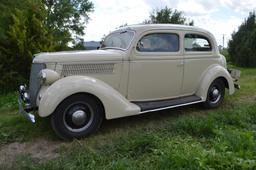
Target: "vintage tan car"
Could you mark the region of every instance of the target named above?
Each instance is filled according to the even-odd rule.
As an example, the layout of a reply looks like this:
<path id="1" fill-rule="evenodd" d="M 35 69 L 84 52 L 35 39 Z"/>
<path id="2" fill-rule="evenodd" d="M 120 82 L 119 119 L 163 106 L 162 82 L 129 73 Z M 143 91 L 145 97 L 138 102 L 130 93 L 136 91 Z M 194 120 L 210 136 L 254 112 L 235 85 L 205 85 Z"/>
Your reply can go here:
<path id="1" fill-rule="evenodd" d="M 29 90 L 24 86 L 20 86 L 19 111 L 28 119 L 34 123 L 36 118 L 30 113 L 38 110 L 39 117 L 44 117 L 51 116 L 51 123 L 53 128 L 57 135 L 64 139 L 78 138 L 86 136 L 90 134 L 99 128 L 104 118 L 111 119 L 134 115 L 198 103 L 202 103 L 206 108 L 214 108 L 218 106 L 222 103 L 225 93 L 225 88 L 228 89 L 229 94 L 233 94 L 236 87 L 239 88 L 238 84 L 234 83 L 239 78 L 240 74 L 239 70 L 228 71 L 225 58 L 219 52 L 216 41 L 212 34 L 205 30 L 195 27 L 189 26 L 161 24 L 154 25 L 138 25 L 128 26 L 115 31 L 108 35 L 103 42 L 100 50 L 45 53 L 36 54 L 33 60 L 30 77 Z"/>

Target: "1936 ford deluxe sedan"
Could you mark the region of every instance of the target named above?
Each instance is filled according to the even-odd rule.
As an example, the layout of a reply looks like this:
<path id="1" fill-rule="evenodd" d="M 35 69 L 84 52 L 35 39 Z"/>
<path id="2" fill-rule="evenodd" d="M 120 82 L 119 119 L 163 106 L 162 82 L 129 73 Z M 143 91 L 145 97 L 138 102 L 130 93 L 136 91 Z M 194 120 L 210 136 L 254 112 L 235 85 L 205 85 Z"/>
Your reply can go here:
<path id="1" fill-rule="evenodd" d="M 29 87 L 27 90 L 25 86 L 20 86 L 19 111 L 30 121 L 35 122 L 35 117 L 31 112 L 38 110 L 39 117 L 44 117 L 51 116 L 51 123 L 53 128 L 57 135 L 64 139 L 78 138 L 86 136 L 90 134 L 99 128 L 103 119 L 111 119 L 134 115 L 192 104 L 201 103 L 208 108 L 214 108 L 218 106 L 222 103 L 226 88 L 230 94 L 234 94 L 235 88 L 240 86 L 234 83 L 239 78 L 240 72 L 237 70 L 227 70 L 226 61 L 224 57 L 219 52 L 215 39 L 212 34 L 200 28 L 189 26 L 158 24 L 160 25 L 140 25 L 128 26 L 115 31 L 106 36 L 99 50 L 46 53 L 42 53 L 36 54 L 33 60 L 31 71 Z"/>

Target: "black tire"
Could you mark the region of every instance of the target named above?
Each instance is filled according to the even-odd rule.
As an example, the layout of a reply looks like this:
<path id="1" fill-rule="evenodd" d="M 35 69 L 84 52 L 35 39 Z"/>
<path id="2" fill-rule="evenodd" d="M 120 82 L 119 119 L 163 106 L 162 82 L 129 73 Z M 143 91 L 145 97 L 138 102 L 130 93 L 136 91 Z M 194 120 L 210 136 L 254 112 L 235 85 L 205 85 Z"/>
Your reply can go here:
<path id="1" fill-rule="evenodd" d="M 208 90 L 207 97 L 206 101 L 203 103 L 204 107 L 208 109 L 215 108 L 219 106 L 220 106 L 224 99 L 225 93 L 225 85 L 223 81 L 224 80 L 218 79 L 217 79 L 213 81 L 210 86 Z"/>
<path id="2" fill-rule="evenodd" d="M 103 120 L 104 110 L 102 105 L 95 97 L 91 95 L 80 94 L 76 94 L 67 98 L 59 104 L 55 111 L 51 117 L 51 124 L 53 129 L 58 136 L 63 139 L 67 140 L 75 138 L 79 139 L 80 138 L 85 137 L 98 130 Z"/>

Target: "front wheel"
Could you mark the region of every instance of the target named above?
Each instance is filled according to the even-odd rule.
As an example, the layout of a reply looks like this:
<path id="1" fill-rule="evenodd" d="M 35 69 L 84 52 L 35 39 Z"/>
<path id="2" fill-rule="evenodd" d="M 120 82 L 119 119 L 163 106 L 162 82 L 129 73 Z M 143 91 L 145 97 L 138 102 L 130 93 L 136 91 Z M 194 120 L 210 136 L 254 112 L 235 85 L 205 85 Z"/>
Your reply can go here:
<path id="1" fill-rule="evenodd" d="M 57 108 L 51 117 L 51 123 L 52 127 L 58 136 L 63 139 L 67 139 L 80 138 L 87 136 L 92 133 L 96 131 L 100 126 L 102 122 L 104 110 L 102 106 L 99 102 L 94 96 L 82 94 L 76 94 L 69 97 L 62 102 Z"/>
<path id="2" fill-rule="evenodd" d="M 204 103 L 204 107 L 207 108 L 215 108 L 219 106 L 223 101 L 225 93 L 225 86 L 224 82 L 220 79 L 217 79 L 213 81 L 210 86 L 208 90 L 207 98 L 205 102 Z"/>

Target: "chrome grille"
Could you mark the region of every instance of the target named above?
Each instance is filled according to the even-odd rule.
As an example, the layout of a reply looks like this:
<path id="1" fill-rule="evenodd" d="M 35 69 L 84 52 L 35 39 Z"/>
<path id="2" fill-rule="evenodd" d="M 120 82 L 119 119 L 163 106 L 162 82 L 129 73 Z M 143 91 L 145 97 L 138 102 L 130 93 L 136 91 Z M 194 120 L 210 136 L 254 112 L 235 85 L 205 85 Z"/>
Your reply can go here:
<path id="1" fill-rule="evenodd" d="M 42 63 L 33 63 L 31 69 L 30 77 L 29 88 L 30 102 L 32 107 L 35 107 L 36 105 L 36 100 L 38 92 L 40 88 L 40 80 L 38 79 L 38 75 L 41 70 L 46 68 L 46 65 Z"/>
<path id="2" fill-rule="evenodd" d="M 101 64 L 64 64 L 62 68 L 61 74 L 62 76 L 79 75 L 91 74 L 106 73 L 106 74 L 113 73 L 114 68 L 114 64 L 112 63 L 103 63 Z"/>

